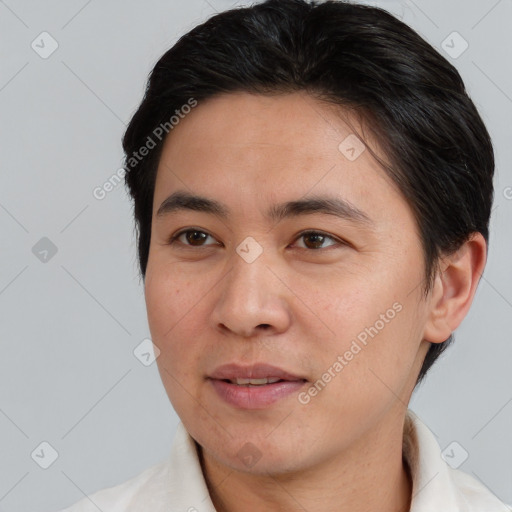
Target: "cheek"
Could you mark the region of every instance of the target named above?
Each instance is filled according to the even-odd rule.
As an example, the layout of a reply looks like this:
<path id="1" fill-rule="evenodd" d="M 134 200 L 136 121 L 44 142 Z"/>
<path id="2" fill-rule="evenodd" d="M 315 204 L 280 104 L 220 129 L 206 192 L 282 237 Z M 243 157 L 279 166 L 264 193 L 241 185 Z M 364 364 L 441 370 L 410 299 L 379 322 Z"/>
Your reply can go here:
<path id="1" fill-rule="evenodd" d="M 330 396 L 333 406 L 340 401 L 349 404 L 349 408 L 360 412 L 373 407 L 378 408 L 396 401 L 398 396 L 407 399 L 403 393 L 409 382 L 421 340 L 421 333 L 418 326 L 421 322 L 414 302 L 410 299 L 407 301 L 403 300 L 390 303 L 374 303 L 363 321 L 361 317 L 357 317 L 351 327 L 349 336 L 340 335 L 338 346 L 332 348 L 331 364 L 340 354 L 343 358 L 343 368 Z"/>
<path id="2" fill-rule="evenodd" d="M 324 322 L 330 329 L 333 342 L 352 339 L 379 320 L 379 315 L 386 312 L 392 305 L 395 300 L 395 292 L 392 288 L 392 278 L 374 268 L 373 272 L 366 268 L 357 268 L 356 271 L 346 272 L 338 272 L 327 276 L 322 289 L 312 293 L 317 287 L 315 282 L 305 281 L 300 295 L 314 300 L 312 309 Z"/>
<path id="3" fill-rule="evenodd" d="M 317 295 L 318 310 L 322 312 L 322 319 L 332 332 L 322 340 L 322 349 L 316 351 L 315 357 L 318 357 L 323 367 L 316 368 L 321 372 L 330 372 L 340 376 L 333 388 L 338 390 L 331 395 L 335 401 L 341 398 L 337 395 L 342 391 L 357 399 L 361 393 L 367 395 L 369 389 L 385 393 L 388 385 L 392 390 L 400 387 L 410 372 L 421 340 L 418 326 L 421 322 L 416 302 L 416 296 L 407 284 L 412 278 L 405 270 L 401 272 L 387 268 L 374 268 L 373 272 L 353 274 L 337 281 L 333 280 L 323 295 Z M 339 364 L 333 368 L 340 355 L 343 359 L 341 371 Z"/>
<path id="4" fill-rule="evenodd" d="M 198 279 L 174 265 L 156 265 L 154 261 L 152 266 L 148 265 L 148 270 L 146 274 L 145 295 L 148 322 L 153 343 L 160 349 L 160 354 L 157 360 L 162 377 L 167 387 L 173 388 L 179 386 L 167 372 L 178 378 L 179 382 L 190 382 L 199 377 L 196 369 L 200 367 L 201 357 L 204 357 L 204 346 L 205 324 L 207 302 L 205 298 L 208 290 L 211 286 L 209 279 Z"/>
<path id="5" fill-rule="evenodd" d="M 193 307 L 195 299 L 197 303 L 197 294 L 193 294 L 193 285 L 187 277 L 172 266 L 166 266 L 150 260 L 146 276 L 144 292 L 149 325 L 152 333 L 157 337 L 161 337 L 170 331 L 181 326 L 180 318 L 184 317 Z"/>
<path id="6" fill-rule="evenodd" d="M 191 323 L 188 316 L 194 313 L 193 304 L 191 294 L 184 292 L 190 289 L 188 282 L 181 282 L 172 275 L 148 273 L 146 278 L 145 289 L 145 297 L 148 323 L 153 343 L 160 349 L 160 354 L 157 360 L 158 365 L 164 368 L 174 375 L 186 369 L 189 365 L 185 359 L 193 356 L 192 344 L 197 337 L 192 334 L 190 327 Z M 161 371 L 163 379 L 168 379 L 165 373 Z"/>

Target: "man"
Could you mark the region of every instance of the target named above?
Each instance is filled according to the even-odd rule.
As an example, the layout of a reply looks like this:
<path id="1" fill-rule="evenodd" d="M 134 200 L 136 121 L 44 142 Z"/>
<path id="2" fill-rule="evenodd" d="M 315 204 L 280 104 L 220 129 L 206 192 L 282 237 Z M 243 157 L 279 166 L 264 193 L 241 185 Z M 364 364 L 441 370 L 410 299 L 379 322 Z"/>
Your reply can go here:
<path id="1" fill-rule="evenodd" d="M 302 0 L 270 0 L 254 6 L 220 13 L 188 33 L 154 65 L 144 99 L 125 132 L 126 180 L 134 201 L 140 263 L 152 341 L 159 350 L 158 367 L 170 401 L 181 420 L 170 457 L 124 484 L 95 493 L 68 511 L 268 511 L 493 512 L 510 510 L 475 479 L 446 465 L 433 435 L 407 407 L 410 397 L 469 310 L 486 261 L 494 159 L 489 135 L 456 70 L 411 29 L 381 9 L 340 2 L 309 2 Z"/>

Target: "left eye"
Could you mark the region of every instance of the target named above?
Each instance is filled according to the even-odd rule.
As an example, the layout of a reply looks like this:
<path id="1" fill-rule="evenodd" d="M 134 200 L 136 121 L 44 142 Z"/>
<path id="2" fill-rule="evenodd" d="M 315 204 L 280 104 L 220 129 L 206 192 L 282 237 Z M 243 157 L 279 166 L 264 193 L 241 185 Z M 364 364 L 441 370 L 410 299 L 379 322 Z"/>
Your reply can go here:
<path id="1" fill-rule="evenodd" d="M 334 245 L 339 242 L 331 236 L 325 234 L 321 232 L 312 231 L 308 231 L 300 234 L 296 240 L 302 239 L 310 241 L 310 244 L 314 247 L 311 247 L 306 244 L 305 248 L 308 249 L 317 250 L 323 248 L 322 245 L 326 240 L 330 240 L 335 243 L 328 246 Z"/>

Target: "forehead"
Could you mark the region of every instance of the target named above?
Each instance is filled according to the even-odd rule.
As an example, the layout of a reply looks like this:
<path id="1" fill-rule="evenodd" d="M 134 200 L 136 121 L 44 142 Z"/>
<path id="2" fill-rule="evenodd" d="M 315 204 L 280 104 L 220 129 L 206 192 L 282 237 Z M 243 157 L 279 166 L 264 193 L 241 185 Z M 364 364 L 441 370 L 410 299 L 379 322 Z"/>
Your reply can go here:
<path id="1" fill-rule="evenodd" d="M 164 145 L 164 151 L 185 143 L 189 148 L 210 146 L 210 154 L 227 149 L 233 154 L 239 148 L 241 153 L 252 147 L 256 153 L 271 153 L 273 149 L 280 152 L 289 152 L 302 158 L 327 158 L 329 149 L 337 151 L 341 141 L 361 127 L 354 117 L 339 107 L 319 100 L 304 92 L 298 92 L 286 94 L 259 95 L 242 92 L 217 95 L 202 102 L 189 114 L 185 116 L 167 138 Z M 373 149 L 378 149 L 378 145 L 372 140 Z M 318 151 L 312 151 L 314 144 Z"/>
<path id="2" fill-rule="evenodd" d="M 355 118 L 348 113 L 318 100 L 303 92 L 290 94 L 267 96 L 244 93 L 224 94 L 201 103 L 176 126 L 166 139 L 159 164 L 156 181 L 153 214 L 157 212 L 162 202 L 172 193 L 180 189 L 216 199 L 231 206 L 233 211 L 247 212 L 253 206 L 265 212 L 274 203 L 295 200 L 302 197 L 330 193 L 346 200 L 361 210 L 373 211 L 375 215 L 390 218 L 405 214 L 410 217 L 410 209 L 398 189 L 371 154 L 369 147 L 380 157 L 386 158 L 378 145 Z"/>

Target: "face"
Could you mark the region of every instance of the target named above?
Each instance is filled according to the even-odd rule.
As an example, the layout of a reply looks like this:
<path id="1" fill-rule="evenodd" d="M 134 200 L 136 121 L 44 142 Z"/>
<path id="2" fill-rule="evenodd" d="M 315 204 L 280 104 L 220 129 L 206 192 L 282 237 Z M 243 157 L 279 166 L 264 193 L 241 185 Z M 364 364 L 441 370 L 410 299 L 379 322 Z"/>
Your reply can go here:
<path id="1" fill-rule="evenodd" d="M 427 347 L 422 338 L 430 304 L 423 300 L 424 270 L 422 248 L 412 211 L 398 190 L 334 108 L 301 92 L 271 97 L 240 93 L 218 96 L 200 104 L 177 125 L 166 140 L 156 178 L 150 250 L 145 282 L 145 294 L 151 338 L 160 351 L 157 363 L 168 396 L 181 421 L 208 456 L 224 466 L 253 474 L 307 469 L 349 450 L 383 425 L 403 417 Z M 199 196 L 207 201 L 192 200 L 187 196 Z"/>

